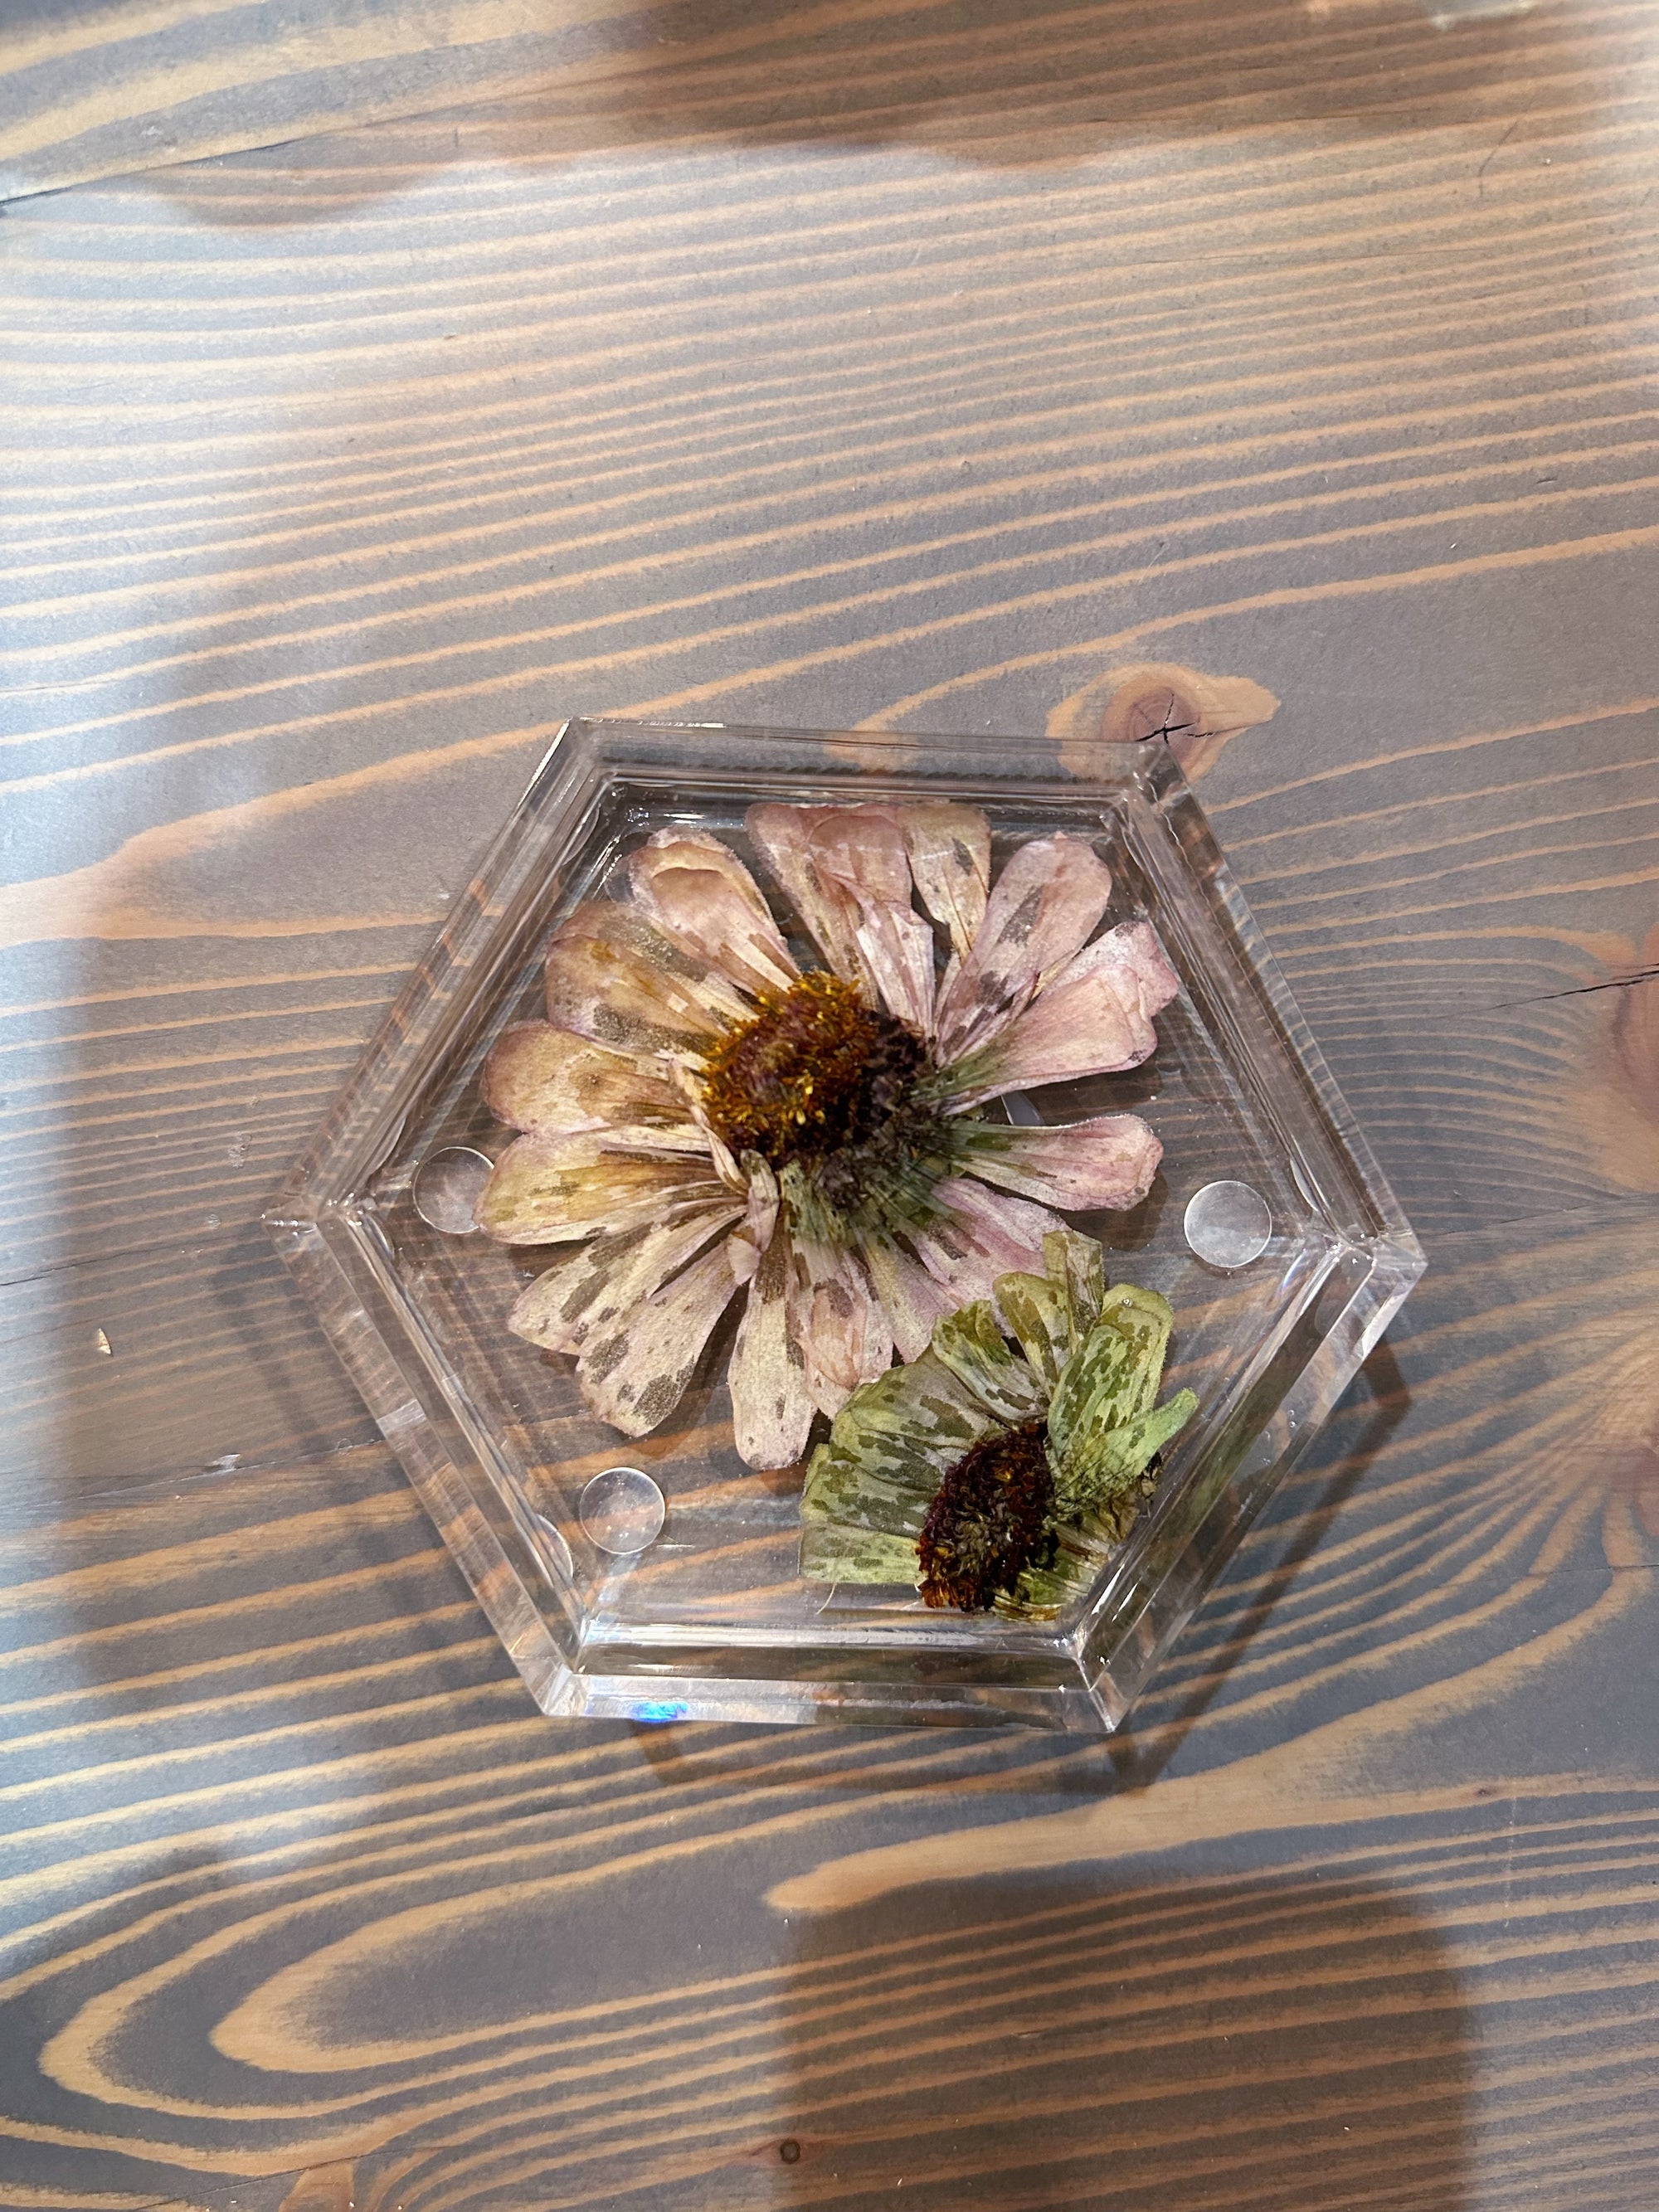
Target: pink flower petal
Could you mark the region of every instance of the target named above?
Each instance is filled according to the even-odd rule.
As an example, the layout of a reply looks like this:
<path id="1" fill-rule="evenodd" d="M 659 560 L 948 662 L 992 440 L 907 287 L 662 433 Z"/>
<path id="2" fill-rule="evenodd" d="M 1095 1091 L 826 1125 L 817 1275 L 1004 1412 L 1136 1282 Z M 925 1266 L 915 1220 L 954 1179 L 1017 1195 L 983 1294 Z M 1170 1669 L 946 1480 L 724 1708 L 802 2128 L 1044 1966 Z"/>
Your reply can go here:
<path id="1" fill-rule="evenodd" d="M 845 980 L 861 984 L 872 1006 L 877 1001 L 875 983 L 860 953 L 852 921 L 839 886 L 823 879 L 811 849 L 811 835 L 822 818 L 840 810 L 767 803 L 750 807 L 745 818 L 746 830 L 800 921 L 831 969 Z"/>
<path id="2" fill-rule="evenodd" d="M 942 799 L 903 805 L 891 810 L 906 842 L 913 878 L 927 912 L 949 928 L 953 954 L 958 961 L 966 957 L 986 914 L 990 878 L 990 835 L 988 819 L 981 810 Z"/>
<path id="3" fill-rule="evenodd" d="M 757 1271 L 762 1257 L 773 1241 L 779 1211 L 780 1197 L 777 1178 L 768 1163 L 757 1154 L 744 1155 L 747 1187 L 744 1219 L 728 1238 L 728 1254 L 737 1281 L 749 1282 Z"/>
<path id="4" fill-rule="evenodd" d="M 878 807 L 847 806 L 823 810 L 809 839 L 809 853 L 821 884 L 841 896 L 863 963 L 888 1011 L 924 1034 L 932 1032 L 935 961 L 933 929 L 914 909 L 911 901 L 912 880 L 905 839 L 893 811 Z"/>
<path id="5" fill-rule="evenodd" d="M 622 1127 L 659 1147 L 706 1151 L 683 1093 L 664 1077 L 661 1062 L 614 1050 L 541 1021 L 528 1021 L 508 1027 L 492 1050 L 483 1073 L 485 1100 L 499 1118 L 524 1131 L 544 1135 Z"/>
<path id="6" fill-rule="evenodd" d="M 1150 1056 L 1158 1042 L 1152 1018 L 1181 988 L 1151 925 L 1143 921 L 1115 927 L 1078 954 L 1019 1017 L 948 1070 L 949 1102 L 957 1111 L 1010 1091 L 1135 1066 Z"/>
<path id="7" fill-rule="evenodd" d="M 908 908 L 912 885 L 906 844 L 891 811 L 879 805 L 845 805 L 818 808 L 810 835 L 810 851 L 822 874 L 836 883 L 857 905 L 885 905 Z"/>
<path id="8" fill-rule="evenodd" d="M 758 887 L 737 856 L 712 835 L 687 830 L 657 832 L 629 861 L 631 895 L 659 930 L 750 991 L 787 988 L 799 972 Z"/>
<path id="9" fill-rule="evenodd" d="M 943 1180 L 935 1187 L 934 1198 L 947 1211 L 939 1223 L 910 1240 L 926 1269 L 951 1292 L 953 1308 L 990 1295 L 998 1275 L 1014 1271 L 1042 1271 L 1042 1237 L 1064 1227 L 1063 1221 L 1047 1209 L 963 1176 Z"/>
<path id="10" fill-rule="evenodd" d="M 791 1334 L 788 1312 L 792 1255 L 787 1231 L 780 1223 L 765 1250 L 750 1285 L 729 1370 L 735 1442 L 740 1456 L 750 1466 L 769 1469 L 793 1465 L 804 1452 L 816 1407 L 805 1381 L 804 1354 Z"/>
<path id="11" fill-rule="evenodd" d="M 546 956 L 547 1009 L 551 1024 L 612 1048 L 641 1054 L 697 1053 L 726 1029 L 750 1019 L 753 1003 L 699 957 L 655 930 L 641 911 L 603 898 L 579 907 L 555 935 Z"/>
<path id="12" fill-rule="evenodd" d="M 873 1290 L 889 1319 L 899 1358 L 908 1363 L 919 1358 L 930 1343 L 933 1326 L 959 1304 L 945 1285 L 900 1246 L 884 1238 L 876 1238 L 861 1249 Z"/>
<path id="13" fill-rule="evenodd" d="M 1117 926 L 1099 941 L 1099 946 L 1113 948 L 1106 957 L 1125 974 L 1138 977 L 1141 1008 L 1149 1019 L 1176 997 L 1181 988 L 1180 977 L 1167 957 L 1152 923 L 1143 919 Z M 1073 965 L 1082 967 L 1083 955 Z"/>
<path id="14" fill-rule="evenodd" d="M 936 1024 L 940 1061 L 948 1064 L 987 1041 L 1028 1006 L 1046 981 L 1072 958 L 1098 923 L 1110 891 L 1111 874 L 1083 839 L 1061 833 L 1026 843 L 1012 855 L 990 893 L 985 917 L 973 945 L 938 1006 Z"/>
<path id="15" fill-rule="evenodd" d="M 667 1218 L 622 1234 L 599 1237 L 567 1255 L 529 1285 L 514 1305 L 507 1323 L 513 1333 L 544 1350 L 578 1354 L 594 1330 L 605 1328 L 655 1291 L 731 1222 L 735 1209 L 729 1200 L 719 1206 L 695 1205 L 667 1209 Z"/>
<path id="16" fill-rule="evenodd" d="M 711 1176 L 707 1158 L 615 1150 L 603 1135 L 582 1133 L 559 1137 L 522 1135 L 503 1153 L 484 1188 L 477 1208 L 478 1224 L 489 1236 L 506 1243 L 534 1243 L 570 1241 L 600 1232 L 614 1233 L 647 1224 L 670 1206 L 686 1201 L 730 1206 L 729 1195 Z"/>
<path id="17" fill-rule="evenodd" d="M 706 1344 L 736 1289 L 724 1244 L 720 1244 L 646 1299 L 636 1302 L 607 1328 L 592 1333 L 578 1361 L 577 1375 L 586 1402 L 594 1413 L 629 1436 L 644 1435 L 670 1415 L 683 1396 Z"/>
<path id="18" fill-rule="evenodd" d="M 1023 1196 L 1075 1212 L 1104 1208 L 1127 1210 L 1144 1200 L 1156 1176 L 1162 1154 L 1160 1140 L 1138 1115 L 1103 1115 L 1073 1125 L 1045 1128 L 976 1123 L 961 1125 L 969 1147 L 965 1165 L 969 1173 Z"/>
<path id="19" fill-rule="evenodd" d="M 791 1237 L 793 1258 L 789 1291 L 789 1326 L 803 1358 L 805 1387 L 818 1408 L 832 1418 L 859 1383 L 876 1377 L 890 1364 L 893 1349 L 892 1328 L 856 1257 L 793 1232 Z"/>

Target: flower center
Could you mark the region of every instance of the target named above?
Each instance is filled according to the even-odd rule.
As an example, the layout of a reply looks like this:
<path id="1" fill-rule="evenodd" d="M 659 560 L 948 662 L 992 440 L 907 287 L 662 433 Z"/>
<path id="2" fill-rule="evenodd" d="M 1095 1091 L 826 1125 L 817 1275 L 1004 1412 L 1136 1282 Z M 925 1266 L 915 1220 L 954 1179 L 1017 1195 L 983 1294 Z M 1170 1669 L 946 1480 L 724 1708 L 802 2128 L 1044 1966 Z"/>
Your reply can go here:
<path id="1" fill-rule="evenodd" d="M 713 1128 L 734 1152 L 757 1152 L 775 1167 L 794 1159 L 816 1160 L 866 1143 L 906 1108 L 926 1054 L 921 1039 L 901 1020 L 866 1006 L 854 986 L 828 972 L 811 970 L 782 993 L 766 994 L 757 1017 L 722 1037 L 704 1061 L 702 1103 Z"/>
<path id="2" fill-rule="evenodd" d="M 949 1470 L 928 1511 L 918 1542 L 922 1571 L 921 1593 L 927 1606 L 972 1612 L 989 1609 L 1000 1592 L 1012 1593 L 1025 1566 L 1045 1564 L 1052 1551 L 1051 1515 L 1055 1492 L 1046 1451 L 1046 1423 L 1038 1421 L 984 1438 Z"/>

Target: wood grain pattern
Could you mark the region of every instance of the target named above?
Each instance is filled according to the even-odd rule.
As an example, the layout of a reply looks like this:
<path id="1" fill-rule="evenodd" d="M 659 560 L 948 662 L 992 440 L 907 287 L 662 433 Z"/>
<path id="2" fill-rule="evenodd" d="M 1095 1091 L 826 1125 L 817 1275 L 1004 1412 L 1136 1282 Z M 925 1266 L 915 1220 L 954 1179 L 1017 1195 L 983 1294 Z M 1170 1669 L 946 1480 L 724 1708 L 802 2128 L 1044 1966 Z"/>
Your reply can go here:
<path id="1" fill-rule="evenodd" d="M 1655 655 L 1654 7 L 1556 4 L 1436 25 L 1406 4 L 703 7 L 136 3 L 9 18 L 0 143 L 19 191 L 307 130 L 332 136 L 14 201 L 0 227 L 10 454 L 0 653 L 0 1339 L 9 1419 L 0 1449 L 0 2205 L 310 2212 L 922 2204 L 1328 2212 L 1649 2212 L 1659 2189 L 1653 2106 L 1659 1474 L 1659 670 Z M 1267 687 L 1273 719 L 1203 755 L 1203 797 L 1274 950 L 1431 1251 L 1430 1274 L 1118 1741 L 550 1725 L 539 1717 L 252 1224 L 561 717 L 598 710 L 931 727 L 1082 728 L 1121 664 L 1167 659 Z M 442 119 L 335 126 L 532 87 Z"/>
<path id="2" fill-rule="evenodd" d="M 1431 21 L 1407 0 L 1228 0 L 1224 6 L 1030 8 L 1016 0 L 738 0 L 716 9 L 696 0 L 290 0 L 280 11 L 228 0 L 107 0 L 76 6 L 15 0 L 0 51 L 0 193 L 17 195 L 469 103 L 532 100 L 566 130 L 654 138 L 665 127 L 865 140 L 914 136 L 976 158 L 988 142 L 1024 141 L 1020 160 L 1047 159 L 1057 121 L 1075 143 L 1156 121 L 1206 132 L 1244 117 L 1333 117 L 1347 125 L 1447 118 L 1466 125 L 1487 102 L 1509 109 L 1515 32 L 1480 0 L 1449 0 Z M 1522 42 L 1551 59 L 1550 97 L 1571 110 L 1602 72 L 1650 60 L 1642 8 L 1584 13 L 1560 6 Z"/>
<path id="3" fill-rule="evenodd" d="M 1501 2204 L 1524 2136 L 1539 2203 L 1569 2204 L 1598 2161 L 1633 2206 L 1653 2174 L 1642 2118 L 1654 1921 L 1652 1701 L 1608 1691 L 1648 1649 L 1659 1547 L 1659 1457 L 1616 1414 L 1650 1419 L 1658 1352 L 1651 1221 L 1566 1239 L 1541 1320 L 1530 1255 L 1498 1234 L 1455 1241 L 1292 1492 L 1280 1498 L 1125 1744 L 1068 1747 L 1042 1737 L 550 1728 L 533 1713 L 383 1454 L 103 1507 L 7 1547 L 18 1635 L 8 1662 L 6 2089 L 0 2136 L 11 2170 L 210 2203 L 270 2203 L 295 2170 L 353 2158 L 377 2203 L 854 2203 L 900 2173 L 940 2206 L 969 2182 L 999 2204 L 1111 2203 L 1087 2178 L 1105 2158 L 1123 2202 Z M 1385 2136 L 1401 2159 L 1394 2196 L 1369 2195 Z M 1474 2173 L 1476 2087 L 1493 2154 Z M 1585 1390 L 1613 1421 L 1583 1434 Z"/>

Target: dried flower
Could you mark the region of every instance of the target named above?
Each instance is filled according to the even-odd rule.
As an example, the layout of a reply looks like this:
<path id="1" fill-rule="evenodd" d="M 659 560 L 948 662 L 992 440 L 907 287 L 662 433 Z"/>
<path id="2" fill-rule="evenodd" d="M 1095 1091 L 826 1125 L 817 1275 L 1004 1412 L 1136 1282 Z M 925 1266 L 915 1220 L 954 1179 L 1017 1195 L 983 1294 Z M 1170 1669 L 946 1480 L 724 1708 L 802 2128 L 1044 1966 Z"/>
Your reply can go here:
<path id="1" fill-rule="evenodd" d="M 580 1244 L 526 1290 L 508 1325 L 532 1344 L 573 1354 L 587 1404 L 626 1434 L 643 1434 L 673 1410 L 723 1310 L 747 1289 L 729 1374 L 738 1450 L 752 1466 L 787 1466 L 804 1451 L 815 1408 L 833 1417 L 858 1386 L 923 1352 L 939 1319 L 1036 1258 L 1060 1208 L 1132 1207 L 1150 1188 L 1162 1148 L 1138 1116 L 1106 1115 L 1066 1127 L 1017 1127 L 973 1110 L 1008 1091 L 1136 1065 L 1156 1047 L 1152 1018 L 1179 987 L 1148 922 L 1127 922 L 1096 937 L 1112 879 L 1086 840 L 1063 833 L 1029 841 L 991 881 L 989 825 L 978 809 L 937 801 L 910 805 L 755 806 L 748 831 L 826 965 L 802 969 L 748 869 L 717 836 L 695 830 L 660 831 L 625 862 L 615 890 L 578 908 L 549 944 L 546 1019 L 508 1030 L 484 1071 L 489 1104 L 523 1133 L 500 1159 L 479 1206 L 481 1225 L 505 1243 Z"/>
<path id="2" fill-rule="evenodd" d="M 1152 1483 L 1147 1468 L 1197 1407 L 1189 1389 L 1157 1406 L 1173 1315 L 1159 1294 L 1122 1284 L 1107 1291 L 1101 1246 L 1064 1231 L 1044 1237 L 1044 1273 L 1011 1272 L 996 1279 L 991 1299 L 975 1302 L 937 1323 L 927 1351 L 854 1391 L 811 1461 L 802 1502 L 801 1576 L 811 1582 L 916 1586 L 929 1606 L 1046 1619 L 1085 1592 L 1113 1549 L 1125 1540 Z"/>

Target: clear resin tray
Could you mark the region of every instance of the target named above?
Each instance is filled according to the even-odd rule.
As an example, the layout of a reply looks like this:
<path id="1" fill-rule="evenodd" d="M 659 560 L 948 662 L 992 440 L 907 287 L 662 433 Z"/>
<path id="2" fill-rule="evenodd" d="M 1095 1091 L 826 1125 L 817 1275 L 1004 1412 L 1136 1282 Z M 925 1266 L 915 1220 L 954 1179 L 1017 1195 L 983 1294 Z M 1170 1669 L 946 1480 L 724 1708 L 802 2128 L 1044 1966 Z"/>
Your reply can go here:
<path id="1" fill-rule="evenodd" d="M 532 1692 L 548 1713 L 668 1720 L 1024 1723 L 1094 1733 L 1115 1729 L 1272 1488 L 1297 1457 L 1422 1271 L 1422 1254 L 1322 1062 L 1167 746 L 637 724 L 575 721 L 565 728 L 267 1217 L 272 1233 Z M 1087 839 L 1114 875 L 1105 925 L 1149 918 L 1182 988 L 1157 1018 L 1158 1050 L 1130 1072 L 1044 1087 L 983 1109 L 1029 1125 L 1132 1109 L 1163 1141 L 1158 1178 L 1133 1212 L 1069 1218 L 1106 1246 L 1108 1275 L 1163 1292 L 1176 1313 L 1165 1389 L 1193 1389 L 1200 1410 L 1164 1455 L 1155 1492 L 1087 1596 L 1048 1622 L 927 1609 L 913 1592 L 808 1585 L 797 1572 L 802 1469 L 754 1473 L 736 1455 L 725 1379 L 740 1302 L 716 1330 L 678 1408 L 652 1434 L 624 1437 L 585 1409 L 570 1360 L 509 1334 L 506 1317 L 539 1263 L 472 1229 L 477 1180 L 513 1136 L 483 1102 L 480 1067 L 507 1025 L 542 1013 L 542 952 L 550 931 L 654 831 L 687 826 L 719 835 L 767 881 L 743 829 L 751 804 L 899 800 L 949 797 L 985 810 L 998 867 L 1024 842 L 1062 830 Z"/>

